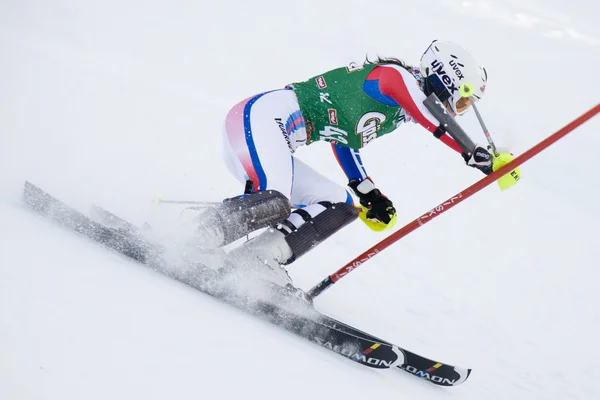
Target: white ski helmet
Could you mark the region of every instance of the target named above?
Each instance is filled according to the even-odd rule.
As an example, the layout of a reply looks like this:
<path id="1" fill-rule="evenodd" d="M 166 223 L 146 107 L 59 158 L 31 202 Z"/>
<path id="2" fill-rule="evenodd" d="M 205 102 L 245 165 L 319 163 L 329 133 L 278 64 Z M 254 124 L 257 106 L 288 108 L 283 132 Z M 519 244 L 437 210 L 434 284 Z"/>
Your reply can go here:
<path id="1" fill-rule="evenodd" d="M 442 102 L 447 100 L 454 112 L 459 116 L 467 111 L 471 104 L 471 100 L 476 101 L 482 98 L 485 91 L 487 79 L 487 73 L 485 69 L 468 50 L 453 42 L 443 42 L 434 40 L 427 49 L 421 58 L 421 72 L 425 80 L 425 92 L 427 96 L 434 92 Z M 461 88 L 468 93 L 468 97 L 463 97 L 460 92 Z"/>

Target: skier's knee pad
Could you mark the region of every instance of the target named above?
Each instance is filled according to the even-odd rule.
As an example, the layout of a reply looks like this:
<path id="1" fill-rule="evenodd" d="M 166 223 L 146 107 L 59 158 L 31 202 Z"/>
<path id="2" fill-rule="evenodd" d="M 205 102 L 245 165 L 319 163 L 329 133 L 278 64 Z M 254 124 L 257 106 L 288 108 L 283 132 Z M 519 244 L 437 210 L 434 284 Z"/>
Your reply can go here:
<path id="1" fill-rule="evenodd" d="M 285 219 L 290 215 L 291 209 L 289 200 L 280 192 L 273 190 L 264 190 L 240 197 L 231 198 L 226 200 L 222 203 L 208 210 L 199 217 L 198 224 L 200 229 L 205 226 L 217 226 L 221 228 L 223 236 L 222 245 L 228 244 L 256 230 L 273 225 Z"/>
<path id="2" fill-rule="evenodd" d="M 303 216 L 305 222 L 298 229 L 292 230 L 286 220 L 278 226 L 278 230 L 288 234 L 285 238 L 294 255 L 286 262 L 286 265 L 291 263 L 304 254 L 322 242 L 347 225 L 358 217 L 358 211 L 353 205 L 344 203 L 338 203 L 332 204 L 328 202 L 320 202 L 326 209 L 314 217 L 310 217 L 307 212 Z M 296 214 L 299 210 L 294 211 Z"/>

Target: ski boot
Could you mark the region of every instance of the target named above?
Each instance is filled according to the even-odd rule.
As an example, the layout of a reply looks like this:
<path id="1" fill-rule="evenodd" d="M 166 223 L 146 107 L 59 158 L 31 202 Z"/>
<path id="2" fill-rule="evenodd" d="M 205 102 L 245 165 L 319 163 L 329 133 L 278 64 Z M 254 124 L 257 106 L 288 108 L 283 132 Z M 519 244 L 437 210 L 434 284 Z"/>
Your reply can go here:
<path id="1" fill-rule="evenodd" d="M 226 262 L 233 268 L 243 268 L 258 274 L 262 271 L 267 271 L 265 278 L 306 301 L 310 301 L 305 292 L 295 287 L 287 271 L 283 266 L 288 265 L 358 217 L 358 210 L 351 205 L 344 203 L 332 204 L 328 202 L 322 202 L 303 209 L 296 210 L 285 220 L 276 226 L 269 228 L 256 237 L 250 240 L 232 251 L 227 255 Z M 311 210 L 315 215 L 311 215 Z"/>

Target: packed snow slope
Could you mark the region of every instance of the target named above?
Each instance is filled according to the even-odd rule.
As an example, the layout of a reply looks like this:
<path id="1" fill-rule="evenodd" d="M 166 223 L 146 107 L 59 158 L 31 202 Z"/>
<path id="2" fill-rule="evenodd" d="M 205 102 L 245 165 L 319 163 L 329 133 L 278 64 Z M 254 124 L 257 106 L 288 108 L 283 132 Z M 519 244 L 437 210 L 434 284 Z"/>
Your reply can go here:
<path id="1" fill-rule="evenodd" d="M 0 399 L 145 399 L 246 398 L 277 399 L 336 398 L 587 399 L 600 398 L 600 356 L 596 341 L 600 337 L 598 225 L 600 118 L 594 119 L 521 167 L 523 181 L 505 193 L 492 185 L 378 255 L 316 300 L 318 309 L 421 354 L 474 370 L 461 387 L 442 389 L 397 371 L 372 371 L 128 261 L 31 214 L 18 201 L 25 178 L 82 210 L 97 203 L 138 224 L 164 219 L 165 209 L 151 202 L 157 196 L 180 199 L 221 200 L 242 190 L 220 161 L 221 124 L 229 108 L 242 99 L 365 57 L 394 56 L 415 64 L 432 39 L 455 40 L 469 48 L 486 64 L 490 83 L 480 109 L 498 144 L 520 154 L 599 102 L 600 30 L 594 18 L 600 14 L 598 1 L 526 0 L 397 2 L 391 0 L 353 1 L 129 1 L 5 0 L 0 3 L 0 323 Z M 408 125 L 363 149 L 363 159 L 370 175 L 399 209 L 398 228 L 483 177 L 465 165 L 462 159 L 415 125 Z M 296 283 L 305 290 L 384 237 L 355 222 L 289 268 Z M 327 145 L 318 143 L 299 150 L 296 155 L 341 184 L 346 182 Z M 459 120 L 478 143 L 485 140 L 473 114 Z"/>

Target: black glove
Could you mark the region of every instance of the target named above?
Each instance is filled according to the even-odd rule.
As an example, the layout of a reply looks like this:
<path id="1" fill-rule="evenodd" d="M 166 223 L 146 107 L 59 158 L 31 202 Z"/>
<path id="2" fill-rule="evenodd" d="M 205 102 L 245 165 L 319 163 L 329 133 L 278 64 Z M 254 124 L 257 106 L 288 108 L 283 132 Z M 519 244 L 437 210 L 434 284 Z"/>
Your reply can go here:
<path id="1" fill-rule="evenodd" d="M 462 153 L 462 157 L 463 157 L 467 165 L 478 169 L 487 175 L 492 174 L 492 166 L 493 158 L 491 153 L 484 147 L 480 145 L 476 145 L 471 153 L 466 152 Z"/>
<path id="2" fill-rule="evenodd" d="M 396 215 L 396 211 L 391 200 L 390 200 L 376 188 L 370 178 L 367 178 L 362 181 L 355 179 L 350 180 L 348 185 L 359 198 L 360 204 L 368 209 L 366 216 L 369 219 L 377 220 L 385 224 L 389 224 L 392 218 Z"/>

